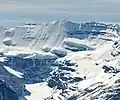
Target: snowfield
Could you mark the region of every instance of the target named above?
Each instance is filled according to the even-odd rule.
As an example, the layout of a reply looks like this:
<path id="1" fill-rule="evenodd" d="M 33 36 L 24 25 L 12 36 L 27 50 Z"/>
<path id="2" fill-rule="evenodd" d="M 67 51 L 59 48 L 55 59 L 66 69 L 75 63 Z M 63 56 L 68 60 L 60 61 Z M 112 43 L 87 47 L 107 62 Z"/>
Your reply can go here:
<path id="1" fill-rule="evenodd" d="M 30 92 L 33 93 L 29 96 L 24 97 L 28 100 L 35 100 L 33 99 L 38 100 L 44 100 L 44 98 L 45 98 L 52 94 L 52 89 L 48 87 L 46 83 L 41 83 L 43 84 L 39 83 L 35 83 L 37 84 L 28 85 L 30 84 L 26 85 L 26 89 Z"/>
<path id="2" fill-rule="evenodd" d="M 51 23 L 31 24 L 26 24 L 25 26 L 21 26 L 8 29 L 3 28 L 0 32 L 0 63 L 2 63 L 7 71 L 13 75 L 24 80 L 24 88 L 22 88 L 23 92 L 23 98 L 29 100 L 120 100 L 119 92 L 120 93 L 119 87 L 120 89 L 120 43 L 119 39 L 120 29 L 119 25 L 106 24 L 94 22 L 88 22 L 80 24 L 64 20 L 58 20 L 60 21 L 55 21 Z M 12 43 L 8 46 L 3 41 L 7 39 L 10 38 Z"/>

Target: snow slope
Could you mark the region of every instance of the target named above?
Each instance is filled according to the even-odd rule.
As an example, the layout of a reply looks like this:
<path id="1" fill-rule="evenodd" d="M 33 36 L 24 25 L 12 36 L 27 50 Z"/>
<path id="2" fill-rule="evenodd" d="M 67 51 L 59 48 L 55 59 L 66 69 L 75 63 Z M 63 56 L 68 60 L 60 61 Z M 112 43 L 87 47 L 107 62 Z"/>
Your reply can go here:
<path id="1" fill-rule="evenodd" d="M 29 95 L 31 96 L 26 96 L 26 99 L 29 100 L 34 100 L 32 99 L 38 100 L 42 100 L 46 97 L 48 97 L 51 93 L 52 95 L 52 89 L 48 87 L 49 86 L 45 83 L 40 84 L 42 83 L 35 83 L 37 84 L 28 85 L 30 84 L 26 85 L 26 89 L 33 94 Z"/>
<path id="2" fill-rule="evenodd" d="M 72 53 L 64 58 L 64 60 L 68 59 L 74 61 L 78 66 L 76 70 L 77 75 L 80 76 L 85 76 L 85 80 L 83 80 L 79 82 L 77 82 L 77 84 L 69 84 L 68 88 L 63 91 L 65 92 L 59 92 L 52 94 L 53 99 L 48 98 L 47 100 L 60 100 L 60 99 L 64 100 L 68 99 L 69 100 L 106 100 L 119 100 L 119 94 L 116 93 L 120 92 L 116 90 L 120 87 L 117 87 L 120 83 L 118 82 L 120 74 L 119 59 L 119 57 L 113 57 L 115 56 L 111 55 L 111 51 L 113 50 L 113 44 L 112 42 L 104 44 L 101 48 L 93 51 L 84 51 L 73 53 Z M 56 99 L 56 94 L 58 93 L 58 97 Z M 61 62 L 61 61 L 63 58 L 62 59 L 58 61 Z M 113 99 L 116 98 L 118 99 Z M 117 84 L 116 82 L 117 81 Z M 74 89 L 71 89 L 72 88 Z M 115 92 L 112 92 L 113 91 Z M 112 97 L 109 97 L 110 96 Z M 114 97 L 115 96 L 117 97 Z"/>

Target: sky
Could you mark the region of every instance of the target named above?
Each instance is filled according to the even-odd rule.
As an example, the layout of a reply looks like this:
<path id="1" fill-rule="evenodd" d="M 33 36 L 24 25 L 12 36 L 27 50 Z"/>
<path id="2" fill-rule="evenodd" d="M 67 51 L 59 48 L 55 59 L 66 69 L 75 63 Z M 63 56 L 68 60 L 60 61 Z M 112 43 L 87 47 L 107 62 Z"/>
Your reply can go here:
<path id="1" fill-rule="evenodd" d="M 1 25 L 17 25 L 29 22 L 49 22 L 51 21 L 64 19 L 74 21 L 80 22 L 91 21 L 110 22 L 119 23 L 120 21 L 120 0 L 0 0 L 0 21 Z"/>

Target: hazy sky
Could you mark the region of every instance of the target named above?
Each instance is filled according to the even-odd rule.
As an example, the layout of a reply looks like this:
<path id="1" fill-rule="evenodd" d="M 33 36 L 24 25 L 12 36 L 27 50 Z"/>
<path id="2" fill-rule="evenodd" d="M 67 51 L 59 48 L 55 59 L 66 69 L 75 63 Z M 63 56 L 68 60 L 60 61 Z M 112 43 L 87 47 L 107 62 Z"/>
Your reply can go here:
<path id="1" fill-rule="evenodd" d="M 24 23 L 30 21 L 40 21 L 38 22 L 45 21 L 51 21 L 55 20 L 64 19 L 76 21 L 82 22 L 85 21 L 93 21 L 112 22 L 120 22 L 120 0 L 0 0 L 0 18 L 1 24 L 19 24 Z"/>

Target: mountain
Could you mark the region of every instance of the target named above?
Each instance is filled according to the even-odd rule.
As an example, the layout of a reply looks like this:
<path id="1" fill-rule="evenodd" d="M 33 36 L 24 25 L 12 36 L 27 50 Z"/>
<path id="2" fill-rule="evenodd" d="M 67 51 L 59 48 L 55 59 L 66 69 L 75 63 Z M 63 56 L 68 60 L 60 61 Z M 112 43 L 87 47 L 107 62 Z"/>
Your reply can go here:
<path id="1" fill-rule="evenodd" d="M 60 21 L 56 21 L 49 23 L 42 23 L 38 24 L 32 23 L 28 23 L 23 26 L 18 26 L 11 28 L 7 29 L 3 27 L 0 28 L 0 62 L 4 67 L 6 71 L 1 73 L 4 77 L 8 73 L 13 76 L 22 81 L 18 81 L 19 85 L 16 83 L 21 92 L 21 96 L 20 97 L 17 90 L 16 92 L 16 88 L 13 89 L 19 98 L 19 100 L 23 100 L 22 95 L 28 100 L 119 100 L 119 74 L 120 76 L 119 58 L 120 50 L 119 52 L 120 43 L 119 39 L 120 31 L 120 26 L 117 24 L 108 24 L 96 22 L 75 23 L 70 21 L 62 20 L 58 20 Z M 9 82 L 14 83 L 10 77 Z M 11 86 L 7 80 L 6 85 Z"/>
<path id="2" fill-rule="evenodd" d="M 81 47 L 80 43 L 77 44 L 74 40 L 72 41 L 68 41 L 72 38 L 73 39 L 87 38 L 91 36 L 96 36 L 100 34 L 101 36 L 105 36 L 107 37 L 113 35 L 112 37 L 117 37 L 119 32 L 119 25 L 108 25 L 100 23 L 92 22 L 88 22 L 80 24 L 71 22 L 69 21 L 63 20 L 59 20 L 61 21 L 55 21 L 51 23 L 32 24 L 29 23 L 24 26 L 14 27 L 15 28 L 5 29 L 1 28 L 1 35 L 0 33 L 1 42 L 6 38 L 12 38 L 13 42 L 13 45 L 25 47 L 29 47 L 29 48 L 37 50 L 46 49 L 62 48 L 70 49 L 72 46 L 73 50 L 75 47 L 76 49 L 80 47 Z M 114 34 L 110 34 L 111 32 L 113 33 L 114 31 Z"/>

